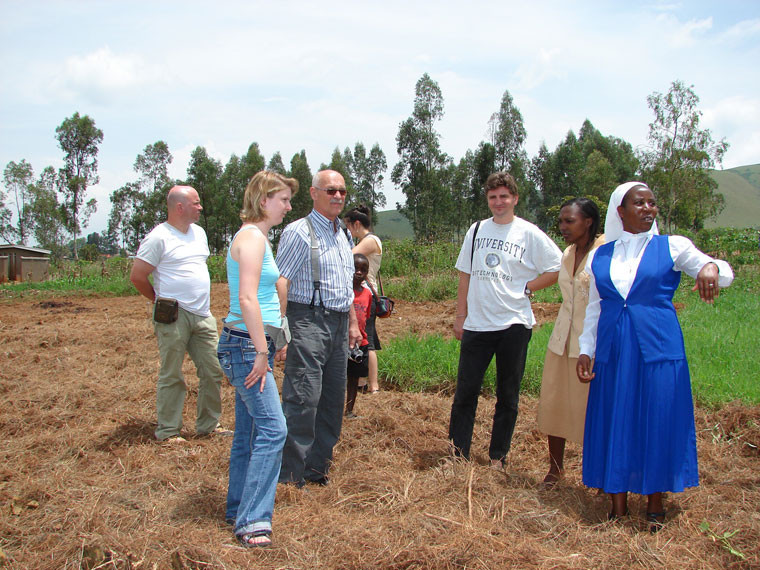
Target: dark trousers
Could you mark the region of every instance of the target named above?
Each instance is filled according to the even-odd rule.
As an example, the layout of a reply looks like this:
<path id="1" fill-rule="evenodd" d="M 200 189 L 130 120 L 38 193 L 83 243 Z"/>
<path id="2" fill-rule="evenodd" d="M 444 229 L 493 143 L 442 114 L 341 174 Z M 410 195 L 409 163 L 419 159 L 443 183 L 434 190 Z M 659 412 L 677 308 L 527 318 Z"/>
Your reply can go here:
<path id="1" fill-rule="evenodd" d="M 348 330 L 349 312 L 340 313 L 289 301 L 287 308 L 287 313 L 292 339 L 288 347 L 282 386 L 282 407 L 287 423 L 288 434 L 283 451 L 280 482 L 302 483 L 306 480 L 316 480 L 326 477 L 332 460 L 333 448 L 340 436 L 343 416 L 348 352 Z"/>
<path id="2" fill-rule="evenodd" d="M 485 373 L 494 355 L 496 356 L 496 400 L 489 453 L 491 459 L 504 460 L 509 450 L 518 412 L 519 392 L 525 366 L 528 345 L 533 330 L 519 324 L 500 331 L 477 332 L 464 330 L 462 337 L 456 390 L 450 416 L 449 437 L 457 454 L 469 459 L 474 424 L 479 397 Z"/>

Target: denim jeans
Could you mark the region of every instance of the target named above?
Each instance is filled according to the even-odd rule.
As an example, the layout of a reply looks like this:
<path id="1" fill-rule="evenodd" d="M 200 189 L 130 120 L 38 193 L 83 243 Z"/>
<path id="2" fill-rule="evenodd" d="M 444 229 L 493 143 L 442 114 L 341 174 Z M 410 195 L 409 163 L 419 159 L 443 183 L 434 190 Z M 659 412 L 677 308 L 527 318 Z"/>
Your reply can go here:
<path id="1" fill-rule="evenodd" d="M 496 399 L 489 452 L 490 459 L 503 461 L 509 450 L 518 412 L 519 393 L 525 367 L 528 345 L 533 331 L 519 323 L 502 330 L 481 332 L 464 330 L 461 342 L 457 384 L 450 417 L 449 436 L 457 454 L 469 459 L 471 442 L 479 396 L 485 373 L 494 355 L 496 356 Z"/>
<path id="2" fill-rule="evenodd" d="M 230 454 L 229 481 L 225 519 L 235 522 L 235 534 L 239 535 L 259 530 L 270 530 L 283 447 L 287 433 L 286 425 L 274 377 L 270 371 L 267 375 L 264 390 L 260 393 L 260 382 L 248 389 L 243 385 L 252 368 L 256 355 L 256 350 L 250 338 L 238 336 L 224 329 L 220 336 L 217 352 L 219 361 L 230 382 L 236 388 L 235 405 L 235 430 Z M 274 343 L 267 336 L 269 353 L 269 366 L 274 366 Z"/>

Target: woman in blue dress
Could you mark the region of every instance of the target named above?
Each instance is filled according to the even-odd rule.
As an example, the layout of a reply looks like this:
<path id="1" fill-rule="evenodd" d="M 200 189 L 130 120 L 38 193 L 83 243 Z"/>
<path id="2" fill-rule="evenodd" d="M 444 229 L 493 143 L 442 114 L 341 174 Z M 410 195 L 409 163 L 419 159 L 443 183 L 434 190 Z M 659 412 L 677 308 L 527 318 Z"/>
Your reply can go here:
<path id="1" fill-rule="evenodd" d="M 705 302 L 712 303 L 721 287 L 728 287 L 734 278 L 729 264 L 705 255 L 683 236 L 659 236 L 655 220 L 658 210 L 653 193 L 644 183 L 630 182 L 617 187 L 610 200 L 605 226 L 606 243 L 590 254 L 586 267 L 590 277 L 589 301 L 581 337 L 577 373 L 581 382 L 590 382 L 584 437 L 583 481 L 586 486 L 602 489 L 611 496 L 610 521 L 627 514 L 627 492 L 648 496 L 646 517 L 652 533 L 660 529 L 665 519 L 662 492 L 679 492 L 698 484 L 696 440 L 689 372 L 684 349 L 683 338 L 672 301 L 683 271 L 696 279 L 694 288 Z"/>

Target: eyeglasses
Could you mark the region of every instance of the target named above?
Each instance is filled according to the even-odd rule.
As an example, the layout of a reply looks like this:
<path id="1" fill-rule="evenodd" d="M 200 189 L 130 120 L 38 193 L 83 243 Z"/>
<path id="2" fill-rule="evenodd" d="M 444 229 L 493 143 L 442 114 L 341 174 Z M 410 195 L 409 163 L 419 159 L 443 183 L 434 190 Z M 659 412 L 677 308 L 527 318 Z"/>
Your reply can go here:
<path id="1" fill-rule="evenodd" d="M 344 188 L 323 188 L 317 187 L 315 186 L 316 189 L 321 190 L 325 192 L 331 196 L 335 196 L 337 192 L 339 194 L 342 196 L 346 196 L 348 191 Z"/>

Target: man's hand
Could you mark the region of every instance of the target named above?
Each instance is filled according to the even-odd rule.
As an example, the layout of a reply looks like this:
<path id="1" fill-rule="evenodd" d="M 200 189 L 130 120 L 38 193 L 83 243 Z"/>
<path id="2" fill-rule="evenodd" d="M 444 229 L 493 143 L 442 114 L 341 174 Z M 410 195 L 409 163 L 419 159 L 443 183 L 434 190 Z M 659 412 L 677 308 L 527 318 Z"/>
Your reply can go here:
<path id="1" fill-rule="evenodd" d="M 453 327 L 454 335 L 457 340 L 461 341 L 463 333 L 463 325 L 466 319 L 466 315 L 458 315 L 455 319 Z"/>
<path id="2" fill-rule="evenodd" d="M 349 328 L 349 347 L 357 346 L 361 343 L 362 337 L 358 324 L 356 322 L 350 323 Z"/>

